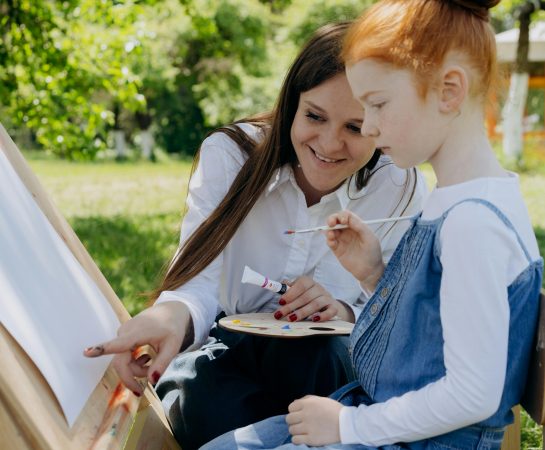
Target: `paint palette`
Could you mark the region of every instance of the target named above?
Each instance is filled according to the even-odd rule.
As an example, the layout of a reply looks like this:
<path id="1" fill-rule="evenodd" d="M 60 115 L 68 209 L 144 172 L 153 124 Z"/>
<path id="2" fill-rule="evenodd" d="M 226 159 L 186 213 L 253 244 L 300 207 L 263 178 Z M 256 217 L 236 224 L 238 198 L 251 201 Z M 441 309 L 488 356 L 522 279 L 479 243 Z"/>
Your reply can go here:
<path id="1" fill-rule="evenodd" d="M 314 322 L 310 321 L 292 322 L 285 320 L 276 320 L 271 313 L 250 313 L 228 316 L 220 319 L 219 326 L 228 330 L 264 336 L 288 338 L 298 338 L 319 335 L 349 335 L 353 328 L 354 324 L 345 321 L 337 320 L 333 320 L 325 322 Z"/>

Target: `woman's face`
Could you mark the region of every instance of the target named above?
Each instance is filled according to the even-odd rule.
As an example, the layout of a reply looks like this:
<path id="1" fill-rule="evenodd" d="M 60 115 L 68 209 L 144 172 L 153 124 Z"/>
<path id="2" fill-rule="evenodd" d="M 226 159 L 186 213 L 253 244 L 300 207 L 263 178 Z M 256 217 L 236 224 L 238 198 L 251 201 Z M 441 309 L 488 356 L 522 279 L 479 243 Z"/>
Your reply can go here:
<path id="1" fill-rule="evenodd" d="M 305 194 L 308 205 L 316 204 L 322 196 L 334 191 L 350 176 L 356 172 L 368 162 L 374 153 L 374 142 L 372 138 L 361 136 L 361 130 L 363 113 L 361 107 L 353 96 L 345 74 L 341 73 L 308 91 L 301 93 L 297 111 L 291 129 L 291 139 L 299 164 L 294 168 L 296 181 Z"/>

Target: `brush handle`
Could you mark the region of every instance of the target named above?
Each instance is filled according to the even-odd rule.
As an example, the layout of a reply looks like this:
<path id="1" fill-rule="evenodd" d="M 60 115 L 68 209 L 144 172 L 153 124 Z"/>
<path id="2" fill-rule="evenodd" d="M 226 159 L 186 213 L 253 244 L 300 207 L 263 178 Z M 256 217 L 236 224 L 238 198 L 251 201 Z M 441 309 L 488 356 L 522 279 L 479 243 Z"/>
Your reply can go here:
<path id="1" fill-rule="evenodd" d="M 285 234 L 306 233 L 320 231 L 327 231 L 331 230 L 344 229 L 348 227 L 347 225 L 338 224 L 332 227 L 326 226 L 322 226 L 305 229 L 295 230 L 289 230 L 285 232 Z M 410 216 L 404 216 L 385 218 L 371 220 L 367 220 L 363 221 L 365 224 L 370 225 L 380 223 L 394 222 L 398 221 L 414 219 L 416 216 L 412 215 Z"/>

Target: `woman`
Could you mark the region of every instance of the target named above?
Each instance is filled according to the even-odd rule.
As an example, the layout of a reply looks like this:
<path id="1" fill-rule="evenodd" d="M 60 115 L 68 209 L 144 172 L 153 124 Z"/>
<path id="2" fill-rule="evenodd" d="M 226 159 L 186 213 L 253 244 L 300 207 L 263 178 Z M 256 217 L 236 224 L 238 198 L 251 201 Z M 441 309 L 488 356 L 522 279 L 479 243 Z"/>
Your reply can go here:
<path id="1" fill-rule="evenodd" d="M 245 120 L 213 132 L 202 144 L 196 170 L 190 181 L 186 213 L 182 226 L 181 245 L 159 290 L 156 304 L 120 327 L 119 338 L 85 352 L 89 357 L 115 352 L 114 364 L 125 384 L 138 396 L 142 390 L 133 377 L 147 376 L 155 385 L 176 436 L 184 450 L 195 448 L 224 432 L 285 411 L 290 402 L 307 394 L 326 395 L 353 378 L 345 337 L 325 337 L 283 340 L 230 333 L 213 326 L 217 313 L 274 312 L 276 319 L 327 321 L 335 316 L 353 323 L 366 299 L 358 283 L 336 260 L 318 233 L 286 236 L 283 230 L 323 225 L 330 214 L 347 208 L 366 220 L 417 213 L 426 188 L 416 172 L 399 170 L 374 147 L 373 139 L 361 137 L 362 111 L 351 93 L 340 57 L 341 45 L 348 23 L 323 26 L 306 44 L 288 72 L 272 114 Z M 290 289 L 281 296 L 240 282 L 245 264 L 275 280 L 292 280 Z M 407 227 L 403 221 L 392 225 L 378 225 L 373 228 L 381 239 L 384 260 L 388 259 Z M 149 343 L 158 353 L 148 368 L 133 360 L 130 349 Z M 197 351 L 175 354 L 189 346 Z"/>

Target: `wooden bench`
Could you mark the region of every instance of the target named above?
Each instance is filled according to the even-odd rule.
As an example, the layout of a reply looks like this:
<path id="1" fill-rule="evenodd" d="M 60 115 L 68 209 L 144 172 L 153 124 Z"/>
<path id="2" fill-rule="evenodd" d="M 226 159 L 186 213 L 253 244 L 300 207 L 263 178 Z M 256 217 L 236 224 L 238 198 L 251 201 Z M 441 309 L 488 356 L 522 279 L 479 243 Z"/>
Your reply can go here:
<path id="1" fill-rule="evenodd" d="M 542 425 L 543 440 L 545 443 L 545 434 L 543 426 L 545 423 L 545 290 L 542 289 L 540 297 L 540 312 L 537 336 L 532 355 L 525 392 L 522 400 L 521 405 L 537 424 Z M 521 438 L 520 405 L 514 409 L 515 417 L 515 422 L 507 428 L 502 445 L 501 450 L 521 450 Z"/>

